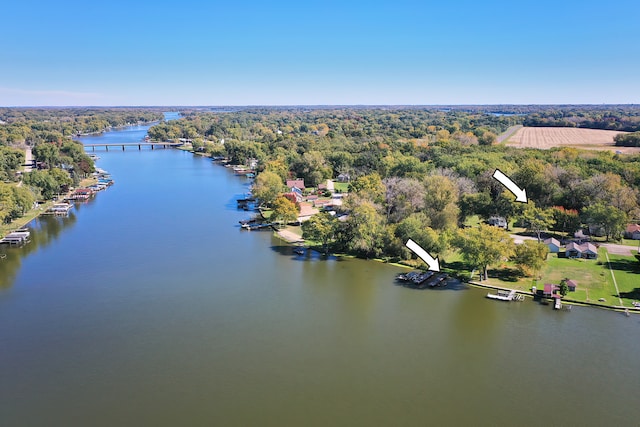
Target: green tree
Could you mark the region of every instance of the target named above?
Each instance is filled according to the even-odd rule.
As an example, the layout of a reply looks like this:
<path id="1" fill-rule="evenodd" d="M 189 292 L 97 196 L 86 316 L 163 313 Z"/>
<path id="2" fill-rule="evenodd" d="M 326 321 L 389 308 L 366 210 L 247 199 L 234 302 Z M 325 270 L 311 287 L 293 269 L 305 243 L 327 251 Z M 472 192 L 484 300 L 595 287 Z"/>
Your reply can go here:
<path id="1" fill-rule="evenodd" d="M 11 213 L 11 219 L 15 219 L 21 217 L 28 211 L 32 208 L 35 198 L 33 192 L 26 186 L 10 186 L 13 193 L 14 208 Z"/>
<path id="2" fill-rule="evenodd" d="M 52 143 L 42 143 L 35 146 L 32 151 L 34 157 L 38 162 L 43 162 L 50 168 L 57 166 L 59 163 L 60 152 L 58 146 Z"/>
<path id="3" fill-rule="evenodd" d="M 460 249 L 463 259 L 473 267 L 480 270 L 480 274 L 481 280 L 488 278 L 488 267 L 512 256 L 514 249 L 514 245 L 513 241 L 507 232 L 497 227 L 482 224 L 478 227 L 464 230 L 459 230 L 454 244 Z"/>
<path id="4" fill-rule="evenodd" d="M 559 291 L 560 293 L 563 297 L 566 296 L 569 290 L 569 288 L 567 282 L 568 279 L 565 278 L 560 281 L 559 287 Z"/>
<path id="5" fill-rule="evenodd" d="M 479 137 L 478 135 L 478 143 L 481 145 L 489 146 L 495 144 L 497 141 L 497 136 L 496 134 L 488 130 L 483 132 Z"/>
<path id="6" fill-rule="evenodd" d="M 559 231 L 571 234 L 580 229 L 581 225 L 581 221 L 577 210 L 571 209 L 566 209 L 561 206 L 555 206 L 551 209 L 553 210 L 554 220 L 553 229 Z"/>
<path id="7" fill-rule="evenodd" d="M 395 235 L 405 244 L 410 239 L 417 243 L 426 251 L 435 256 L 443 253 L 447 248 L 447 241 L 445 233 L 436 231 L 428 226 L 429 222 L 429 218 L 424 213 L 420 212 L 411 215 L 399 223 L 395 229 Z"/>
<path id="8" fill-rule="evenodd" d="M 384 246 L 385 230 L 385 223 L 384 219 L 377 211 L 373 203 L 369 201 L 363 201 L 351 211 L 346 222 L 346 229 L 342 236 L 346 248 L 351 252 L 368 258 L 382 255 Z"/>
<path id="9" fill-rule="evenodd" d="M 294 169 L 298 176 L 304 178 L 306 183 L 310 186 L 316 186 L 321 183 L 326 179 L 331 177 L 331 168 L 328 167 L 324 156 L 321 152 L 313 150 L 314 151 L 308 151 L 303 154 L 300 160 L 294 167 Z"/>
<path id="10" fill-rule="evenodd" d="M 273 222 L 280 222 L 286 224 L 296 221 L 298 217 L 299 212 L 298 208 L 295 203 L 290 200 L 286 197 L 282 196 L 278 196 L 273 203 L 273 210 L 271 218 Z"/>
<path id="11" fill-rule="evenodd" d="M 618 208 L 599 202 L 584 209 L 583 216 L 585 223 L 592 227 L 601 227 L 605 233 L 607 241 L 612 237 L 617 240 L 620 239 L 628 221 L 628 218 L 626 214 Z"/>
<path id="12" fill-rule="evenodd" d="M 252 190 L 253 196 L 260 200 L 260 202 L 266 205 L 270 205 L 284 189 L 284 185 L 280 176 L 273 172 L 269 171 L 262 171 L 256 178 Z"/>
<path id="13" fill-rule="evenodd" d="M 458 201 L 458 189 L 454 181 L 445 176 L 437 175 L 433 175 L 425 178 L 423 183 L 424 185 L 424 211 L 431 220 L 431 226 L 435 229 L 441 230 L 448 229 L 454 229 L 457 224 L 459 214 Z"/>
<path id="14" fill-rule="evenodd" d="M 308 220 L 302 223 L 303 238 L 319 242 L 322 243 L 323 253 L 328 255 L 330 243 L 335 240 L 338 225 L 336 218 L 326 212 L 322 212 L 313 216 Z"/>
<path id="15" fill-rule="evenodd" d="M 53 198 L 59 188 L 57 181 L 46 171 L 33 170 L 35 171 L 24 174 L 23 179 L 25 184 L 29 185 L 35 188 L 45 200 L 49 200 Z"/>
<path id="16" fill-rule="evenodd" d="M 0 182 L 0 218 L 3 223 L 8 223 L 12 220 L 12 216 L 16 208 L 16 203 L 13 192 L 11 188 L 11 185 Z"/>
<path id="17" fill-rule="evenodd" d="M 384 201 L 386 189 L 378 173 L 373 173 L 368 175 L 364 175 L 359 177 L 350 183 L 349 187 L 349 191 L 359 195 L 361 197 L 372 201 L 375 203 L 381 203 Z"/>
<path id="18" fill-rule="evenodd" d="M 70 176 L 68 172 L 58 168 L 53 168 L 48 171 L 48 173 L 55 181 L 57 185 L 56 192 L 57 193 L 64 191 L 68 187 L 74 183 Z"/>
<path id="19" fill-rule="evenodd" d="M 515 246 L 514 255 L 512 259 L 516 264 L 521 273 L 526 276 L 533 276 L 537 274 L 545 263 L 548 252 L 548 247 L 542 243 L 531 241 L 533 240 L 526 240 L 521 244 Z"/>
<path id="20" fill-rule="evenodd" d="M 529 202 L 529 203 L 522 213 L 521 218 L 525 225 L 528 231 L 534 232 L 537 236 L 538 242 L 541 242 L 541 236 L 542 232 L 550 229 L 554 223 L 554 213 L 553 209 L 545 209 L 537 208 L 533 202 Z"/>

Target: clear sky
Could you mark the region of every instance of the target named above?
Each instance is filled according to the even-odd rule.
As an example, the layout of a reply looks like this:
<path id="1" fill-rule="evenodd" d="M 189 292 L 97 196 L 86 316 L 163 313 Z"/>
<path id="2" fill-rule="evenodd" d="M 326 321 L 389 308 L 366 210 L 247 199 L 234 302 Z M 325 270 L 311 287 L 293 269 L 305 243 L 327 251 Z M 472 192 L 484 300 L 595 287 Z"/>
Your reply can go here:
<path id="1" fill-rule="evenodd" d="M 21 0 L 4 2 L 0 10 L 0 106 L 79 105 L 293 105 L 348 104 L 461 104 L 640 103 L 640 0 L 603 1 L 586 0 L 486 1 L 449 0 L 337 1 L 332 0 L 262 1 L 120 1 Z"/>

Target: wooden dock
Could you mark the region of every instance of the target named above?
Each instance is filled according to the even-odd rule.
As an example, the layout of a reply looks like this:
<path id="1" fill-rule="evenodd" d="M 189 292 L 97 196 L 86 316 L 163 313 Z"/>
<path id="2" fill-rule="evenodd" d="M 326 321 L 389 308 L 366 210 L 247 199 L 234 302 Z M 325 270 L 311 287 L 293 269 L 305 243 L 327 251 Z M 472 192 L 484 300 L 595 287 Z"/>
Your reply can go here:
<path id="1" fill-rule="evenodd" d="M 273 227 L 276 224 L 270 223 L 248 223 L 240 225 L 242 226 L 240 227 L 245 230 L 257 230 L 269 228 Z"/>
<path id="2" fill-rule="evenodd" d="M 496 300 L 505 301 L 524 301 L 524 296 L 518 293 L 514 290 L 506 291 L 508 290 L 500 290 L 495 294 L 488 293 L 487 298 Z"/>
<path id="3" fill-rule="evenodd" d="M 417 289 L 433 288 L 435 287 L 446 286 L 448 276 L 443 273 L 437 273 L 433 271 L 413 271 L 408 273 L 396 275 L 396 280 L 402 283 L 406 286 Z"/>
<path id="4" fill-rule="evenodd" d="M 554 309 L 558 310 L 562 308 L 562 302 L 560 297 L 556 297 L 555 300 L 554 305 Z"/>

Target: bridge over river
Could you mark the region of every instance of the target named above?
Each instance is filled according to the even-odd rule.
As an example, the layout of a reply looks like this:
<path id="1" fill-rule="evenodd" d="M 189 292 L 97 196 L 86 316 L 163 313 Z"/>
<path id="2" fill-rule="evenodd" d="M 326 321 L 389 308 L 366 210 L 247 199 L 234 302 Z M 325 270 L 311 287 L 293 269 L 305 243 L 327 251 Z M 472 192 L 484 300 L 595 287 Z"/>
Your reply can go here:
<path id="1" fill-rule="evenodd" d="M 144 147 L 149 146 L 151 149 L 160 148 L 176 147 L 184 144 L 181 142 L 126 142 L 124 143 L 104 143 L 86 144 L 88 143 L 83 144 L 86 150 L 90 149 L 95 152 L 96 148 L 100 148 L 104 147 L 106 151 L 109 151 L 109 147 L 121 147 L 124 152 L 126 147 L 136 147 L 140 150 Z"/>

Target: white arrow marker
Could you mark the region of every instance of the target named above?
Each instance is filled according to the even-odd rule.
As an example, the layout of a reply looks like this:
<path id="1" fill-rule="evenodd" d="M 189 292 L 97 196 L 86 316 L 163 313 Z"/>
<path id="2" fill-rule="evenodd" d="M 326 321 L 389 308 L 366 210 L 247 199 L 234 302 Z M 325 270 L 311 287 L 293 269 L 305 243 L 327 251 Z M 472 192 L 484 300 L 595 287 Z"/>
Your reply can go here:
<path id="1" fill-rule="evenodd" d="M 406 246 L 422 259 L 426 262 L 429 267 L 428 269 L 432 271 L 439 272 L 440 270 L 439 265 L 439 261 L 436 257 L 435 259 L 428 253 L 423 249 L 416 243 L 410 239 L 406 242 Z"/>
<path id="2" fill-rule="evenodd" d="M 492 176 L 503 185 L 517 197 L 515 201 L 520 202 L 527 203 L 526 190 L 520 188 L 507 176 L 498 169 L 497 168 Z"/>

